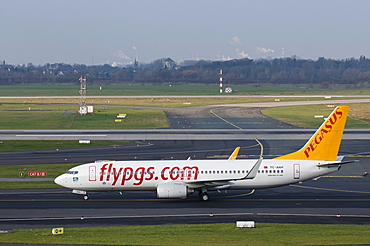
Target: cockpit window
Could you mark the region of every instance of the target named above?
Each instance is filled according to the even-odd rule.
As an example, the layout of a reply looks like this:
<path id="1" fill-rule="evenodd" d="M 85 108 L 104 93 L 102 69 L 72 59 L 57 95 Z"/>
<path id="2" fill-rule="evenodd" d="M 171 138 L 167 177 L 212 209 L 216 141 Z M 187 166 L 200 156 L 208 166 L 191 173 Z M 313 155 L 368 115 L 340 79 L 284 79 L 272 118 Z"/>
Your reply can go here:
<path id="1" fill-rule="evenodd" d="M 78 171 L 69 171 L 65 174 L 72 174 L 73 175 L 78 174 Z"/>

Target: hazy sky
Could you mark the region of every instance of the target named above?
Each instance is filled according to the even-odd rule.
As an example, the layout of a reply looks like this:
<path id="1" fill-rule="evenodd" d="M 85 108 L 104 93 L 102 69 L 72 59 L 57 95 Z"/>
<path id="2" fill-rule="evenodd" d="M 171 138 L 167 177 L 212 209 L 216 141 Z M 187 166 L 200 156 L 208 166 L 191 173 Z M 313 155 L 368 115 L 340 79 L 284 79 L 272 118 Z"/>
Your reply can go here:
<path id="1" fill-rule="evenodd" d="M 86 0 L 0 0 L 0 60 L 12 64 L 30 63 L 39 64 L 61 62 L 73 64 L 129 63 L 134 61 L 137 54 L 140 62 L 150 62 L 156 59 L 170 57 L 177 62 L 190 59 L 222 60 L 248 57 L 253 59 L 282 57 L 283 48 L 285 58 L 294 55 L 304 59 L 316 59 L 322 57 L 337 59 L 365 56 L 370 57 L 370 1 L 366 0 L 345 1 L 341 0 L 230 0 L 226 1 L 212 0 Z"/>

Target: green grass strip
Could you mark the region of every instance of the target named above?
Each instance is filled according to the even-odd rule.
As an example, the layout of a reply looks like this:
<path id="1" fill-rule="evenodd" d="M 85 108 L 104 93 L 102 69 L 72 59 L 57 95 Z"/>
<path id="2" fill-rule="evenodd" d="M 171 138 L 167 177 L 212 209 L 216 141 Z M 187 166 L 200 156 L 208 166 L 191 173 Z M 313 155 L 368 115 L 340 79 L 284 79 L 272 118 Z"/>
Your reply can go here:
<path id="1" fill-rule="evenodd" d="M 62 149 L 71 148 L 81 148 L 101 146 L 112 145 L 117 145 L 128 144 L 128 142 L 114 141 L 90 141 L 90 144 L 80 144 L 78 140 L 5 140 L 0 142 L 0 151 L 19 151 L 42 150 L 53 150 L 57 151 Z"/>
<path id="2" fill-rule="evenodd" d="M 0 181 L 0 189 L 35 189 L 58 188 L 62 188 L 51 181 L 43 181 L 42 178 L 53 179 L 59 175 L 66 172 L 71 168 L 80 164 L 76 163 L 69 163 L 67 164 L 50 164 L 28 165 L 8 165 L 0 166 L 0 178 L 8 178 L 12 179 L 16 178 L 20 181 Z M 41 177 L 29 177 L 27 174 L 31 172 L 46 172 L 47 176 Z M 26 181 L 26 177 L 27 179 L 31 178 L 36 181 Z"/>
<path id="3" fill-rule="evenodd" d="M 32 177 L 27 177 L 28 172 L 47 172 L 47 176 L 42 178 L 54 178 L 59 175 L 67 171 L 71 168 L 80 164 L 73 163 L 73 164 L 69 163 L 67 164 L 49 164 L 27 165 L 1 165 L 0 168 L 0 178 L 30 178 Z M 36 178 L 41 178 L 39 177 L 33 177 Z"/>
<path id="4" fill-rule="evenodd" d="M 311 224 L 286 224 L 256 223 L 256 228 L 248 229 L 236 229 L 234 223 L 223 224 L 206 224 L 143 226 L 111 227 L 77 228 L 64 228 L 64 234 L 58 235 L 51 235 L 51 228 L 45 229 L 29 229 L 15 230 L 14 233 L 1 235 L 0 239 L 0 243 L 13 243 L 54 244 L 115 245 L 178 245 L 182 246 L 193 245 L 284 245 L 366 245 L 370 242 L 370 225 L 333 225 Z"/>

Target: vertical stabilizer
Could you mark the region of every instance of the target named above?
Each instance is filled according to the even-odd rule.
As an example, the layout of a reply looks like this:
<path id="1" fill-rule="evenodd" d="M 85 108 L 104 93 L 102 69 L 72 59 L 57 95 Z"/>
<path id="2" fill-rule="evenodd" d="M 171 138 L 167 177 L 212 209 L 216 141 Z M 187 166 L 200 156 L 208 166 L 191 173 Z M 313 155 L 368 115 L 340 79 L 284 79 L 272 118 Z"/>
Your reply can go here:
<path id="1" fill-rule="evenodd" d="M 299 150 L 295 152 L 282 156 L 275 158 L 276 159 L 287 159 L 310 160 L 318 160 L 335 161 L 337 157 L 339 150 L 346 121 L 349 109 L 349 106 L 338 106 L 330 115 L 326 120 L 303 147 Z"/>

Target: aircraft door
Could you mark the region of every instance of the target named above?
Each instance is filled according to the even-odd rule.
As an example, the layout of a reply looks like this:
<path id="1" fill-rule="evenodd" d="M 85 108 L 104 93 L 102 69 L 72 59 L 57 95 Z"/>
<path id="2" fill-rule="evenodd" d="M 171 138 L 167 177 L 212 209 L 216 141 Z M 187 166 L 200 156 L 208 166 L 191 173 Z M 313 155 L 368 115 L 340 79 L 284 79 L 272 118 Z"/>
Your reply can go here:
<path id="1" fill-rule="evenodd" d="M 294 179 L 299 179 L 300 177 L 300 164 L 294 164 L 293 167 L 293 171 Z"/>
<path id="2" fill-rule="evenodd" d="M 96 166 L 89 166 L 89 181 L 96 181 Z"/>

